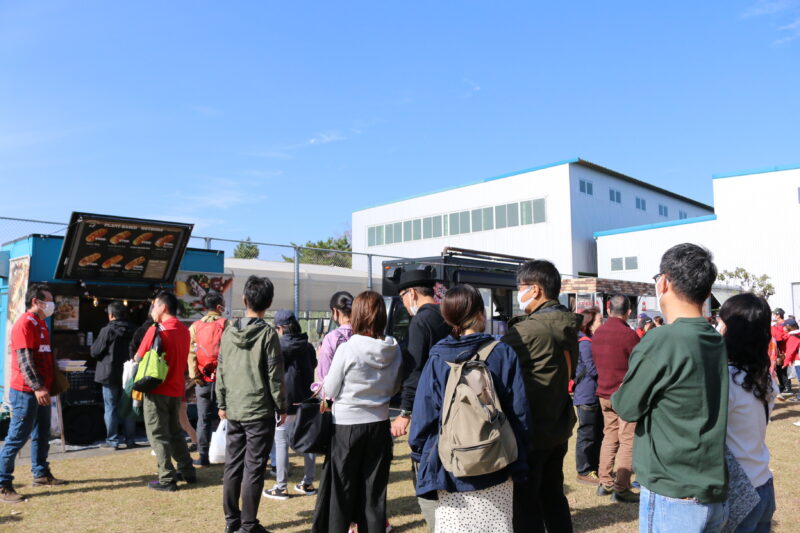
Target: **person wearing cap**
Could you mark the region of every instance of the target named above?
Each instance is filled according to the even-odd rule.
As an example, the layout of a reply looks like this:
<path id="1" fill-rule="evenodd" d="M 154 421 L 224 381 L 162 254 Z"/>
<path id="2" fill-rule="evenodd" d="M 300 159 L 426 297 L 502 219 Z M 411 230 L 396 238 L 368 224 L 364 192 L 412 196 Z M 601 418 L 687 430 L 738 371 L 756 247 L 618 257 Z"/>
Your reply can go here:
<path id="1" fill-rule="evenodd" d="M 314 372 L 317 364 L 316 353 L 292 311 L 285 309 L 280 309 L 275 313 L 274 324 L 279 335 L 280 347 L 284 365 L 284 384 L 288 408 L 286 422 L 276 428 L 274 449 L 275 453 L 276 483 L 274 487 L 263 492 L 264 497 L 281 500 L 288 499 L 287 481 L 289 462 L 289 437 L 292 433 L 297 411 L 297 404 L 310 396 L 310 387 L 314 380 Z M 315 495 L 317 491 L 313 485 L 315 470 L 315 454 L 304 454 L 304 476 L 302 481 L 294 486 L 295 492 L 302 495 Z"/>
<path id="2" fill-rule="evenodd" d="M 641 313 L 638 317 L 638 321 L 637 325 L 636 332 L 640 339 L 651 329 L 655 326 L 650 316 L 645 313 Z"/>
<path id="3" fill-rule="evenodd" d="M 406 435 L 411 419 L 413 406 L 418 383 L 423 369 L 428 359 L 431 347 L 449 335 L 451 329 L 444 320 L 439 307 L 434 300 L 434 290 L 435 282 L 429 270 L 406 270 L 401 274 L 398 286 L 399 295 L 404 306 L 412 318 L 409 326 L 407 350 L 408 360 L 413 359 L 413 368 L 403 383 L 402 389 L 401 412 L 392 423 L 391 432 L 394 437 Z M 422 513 L 431 532 L 435 531 L 435 516 L 436 500 L 418 498 Z M 416 479 L 417 464 L 412 461 L 412 471 L 414 475 L 412 479 Z"/>
<path id="4" fill-rule="evenodd" d="M 771 334 L 776 344 L 776 360 L 775 369 L 779 384 L 780 393 L 792 393 L 791 381 L 788 377 L 786 359 L 786 345 L 788 338 L 788 334 L 784 326 L 785 311 L 781 308 L 775 308 L 772 313 L 773 323 L 771 330 Z"/>

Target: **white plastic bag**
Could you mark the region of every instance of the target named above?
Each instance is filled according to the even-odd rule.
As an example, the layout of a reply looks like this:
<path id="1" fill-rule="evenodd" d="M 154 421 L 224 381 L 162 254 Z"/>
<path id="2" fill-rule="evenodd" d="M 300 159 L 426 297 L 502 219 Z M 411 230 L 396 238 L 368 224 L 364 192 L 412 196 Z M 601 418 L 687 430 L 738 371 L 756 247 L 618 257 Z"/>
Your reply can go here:
<path id="1" fill-rule="evenodd" d="M 213 464 L 221 464 L 225 463 L 226 455 L 226 444 L 227 424 L 227 420 L 225 419 L 220 422 L 216 431 L 212 433 L 209 449 L 209 461 Z"/>
<path id="2" fill-rule="evenodd" d="M 123 363 L 122 386 L 124 391 L 130 380 L 134 379 L 138 368 L 138 363 L 131 359 Z"/>

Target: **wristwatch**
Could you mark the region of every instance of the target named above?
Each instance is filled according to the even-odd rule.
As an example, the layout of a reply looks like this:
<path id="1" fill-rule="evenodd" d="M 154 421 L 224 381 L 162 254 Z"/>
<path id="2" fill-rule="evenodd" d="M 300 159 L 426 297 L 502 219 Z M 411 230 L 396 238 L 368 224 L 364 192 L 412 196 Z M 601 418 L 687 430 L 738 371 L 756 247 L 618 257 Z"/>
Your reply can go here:
<path id="1" fill-rule="evenodd" d="M 401 417 L 410 418 L 412 414 L 412 411 L 403 409 L 402 411 L 401 409 L 399 416 Z"/>

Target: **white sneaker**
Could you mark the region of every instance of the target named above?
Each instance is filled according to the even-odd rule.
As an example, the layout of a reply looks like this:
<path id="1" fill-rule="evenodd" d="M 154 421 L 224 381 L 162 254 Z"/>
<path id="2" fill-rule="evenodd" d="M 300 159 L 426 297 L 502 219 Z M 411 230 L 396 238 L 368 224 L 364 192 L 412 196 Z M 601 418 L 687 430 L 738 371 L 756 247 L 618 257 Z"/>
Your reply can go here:
<path id="1" fill-rule="evenodd" d="M 800 427 L 800 421 L 796 422 L 794 422 L 793 425 L 799 427 Z"/>

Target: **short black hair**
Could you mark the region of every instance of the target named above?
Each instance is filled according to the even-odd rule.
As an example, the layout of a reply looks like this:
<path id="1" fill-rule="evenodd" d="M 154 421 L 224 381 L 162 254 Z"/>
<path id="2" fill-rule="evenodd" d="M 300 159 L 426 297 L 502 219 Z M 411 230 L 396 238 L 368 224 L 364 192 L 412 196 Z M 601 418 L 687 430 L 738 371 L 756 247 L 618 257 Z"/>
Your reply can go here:
<path id="1" fill-rule="evenodd" d="M 161 291 L 155 298 L 154 300 L 164 304 L 166 308 L 167 313 L 173 316 L 177 316 L 178 306 L 178 299 L 174 293 L 166 291 Z"/>
<path id="2" fill-rule="evenodd" d="M 271 306 L 274 294 L 274 287 L 272 282 L 266 277 L 259 277 L 252 275 L 247 280 L 244 287 L 244 296 L 247 308 L 256 312 L 263 312 Z"/>
<path id="3" fill-rule="evenodd" d="M 627 313 L 631 310 L 631 305 L 630 300 L 627 296 L 619 294 L 613 294 L 608 301 L 608 311 L 610 315 L 619 316 L 625 315 Z"/>
<path id="4" fill-rule="evenodd" d="M 225 301 L 223 295 L 217 291 L 213 290 L 209 290 L 206 294 L 203 299 L 203 305 L 206 310 L 215 311 L 218 306 L 225 306 Z"/>
<path id="5" fill-rule="evenodd" d="M 434 297 L 435 294 L 433 286 L 416 286 L 414 287 L 409 287 L 409 289 L 413 289 L 416 292 L 423 297 Z"/>
<path id="6" fill-rule="evenodd" d="M 33 303 L 32 304 L 33 299 L 44 300 L 46 297 L 45 293 L 49 292 L 52 296 L 52 291 L 48 285 L 43 283 L 34 283 L 28 286 L 26 293 L 25 299 L 26 311 L 32 307 Z"/>
<path id="7" fill-rule="evenodd" d="M 775 308 L 772 312 L 772 314 L 779 316 L 782 320 L 785 316 L 785 313 L 783 309 L 781 308 Z"/>
<path id="8" fill-rule="evenodd" d="M 114 319 L 119 320 L 123 320 L 127 318 L 127 309 L 123 303 L 118 301 L 112 301 L 107 307 L 107 311 Z"/>
<path id="9" fill-rule="evenodd" d="M 713 255 L 708 249 L 691 243 L 683 243 L 674 246 L 665 252 L 660 262 L 660 274 L 666 275 L 673 289 L 683 298 L 695 304 L 702 304 L 710 294 L 713 285 L 717 279 L 717 269 L 713 261 Z"/>
<path id="10" fill-rule="evenodd" d="M 524 263 L 520 266 L 517 275 L 517 281 L 518 285 L 538 285 L 543 289 L 545 296 L 549 299 L 557 299 L 561 290 L 561 276 L 554 264 L 549 261 L 543 260 L 532 260 Z"/>
<path id="11" fill-rule="evenodd" d="M 332 295 L 329 306 L 331 310 L 336 309 L 348 317 L 350 316 L 352 307 L 353 299 L 352 294 L 346 291 L 338 291 Z"/>

